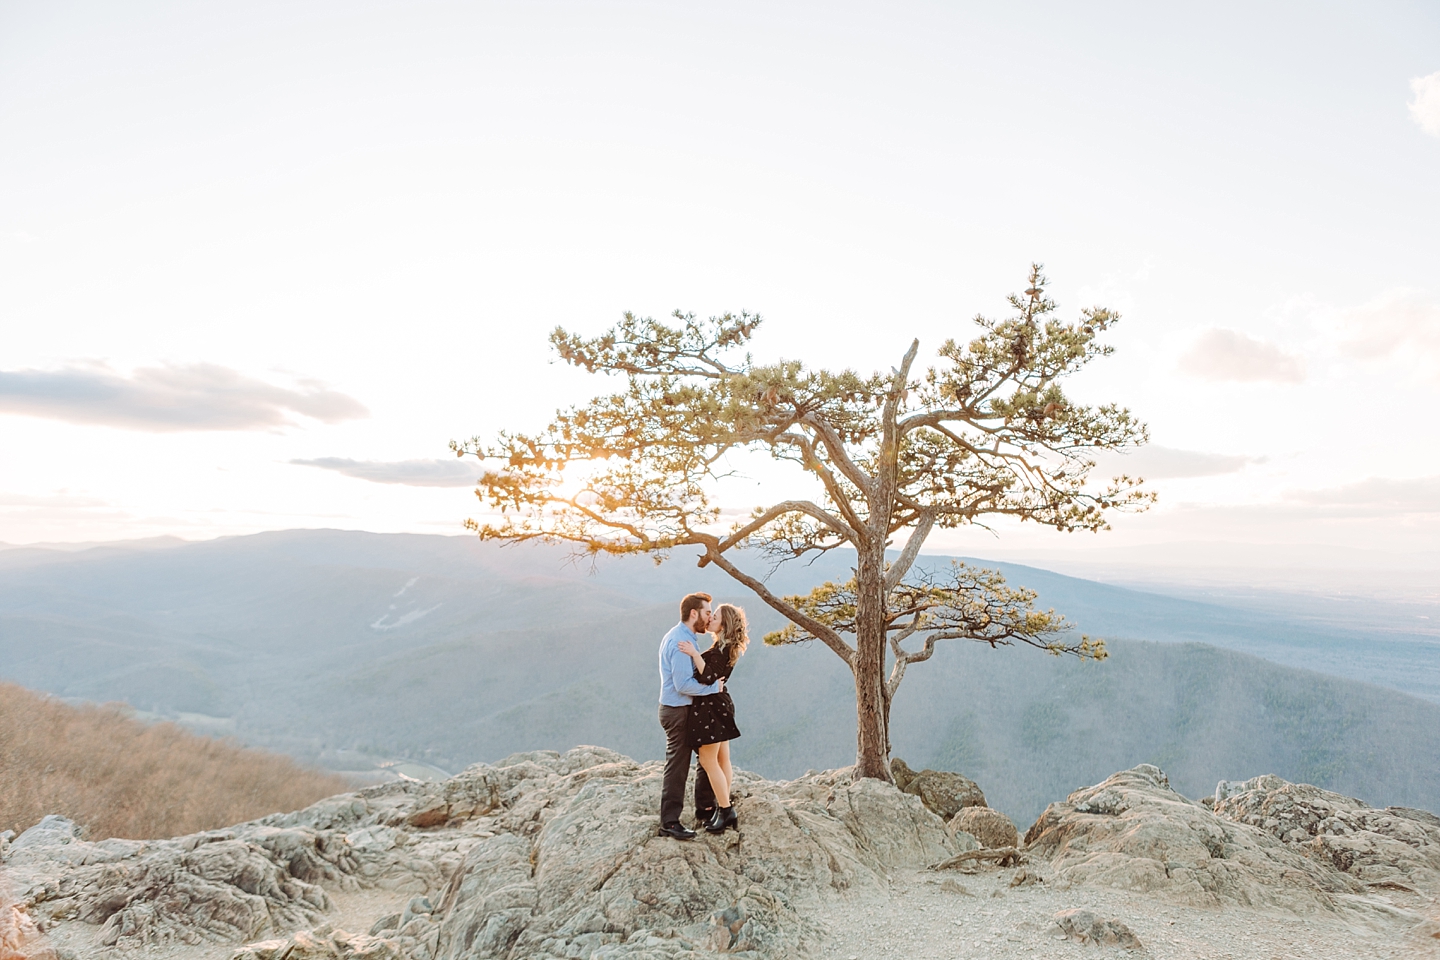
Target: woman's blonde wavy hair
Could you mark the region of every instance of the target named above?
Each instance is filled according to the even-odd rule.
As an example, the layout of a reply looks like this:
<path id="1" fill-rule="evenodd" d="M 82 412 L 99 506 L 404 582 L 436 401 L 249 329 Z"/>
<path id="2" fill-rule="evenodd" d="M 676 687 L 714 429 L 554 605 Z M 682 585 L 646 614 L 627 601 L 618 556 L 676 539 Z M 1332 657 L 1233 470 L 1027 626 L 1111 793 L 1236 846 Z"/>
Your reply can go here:
<path id="1" fill-rule="evenodd" d="M 747 620 L 742 608 L 729 604 L 721 604 L 714 612 L 719 617 L 720 627 L 716 634 L 716 645 L 727 654 L 728 664 L 733 667 L 742 653 L 747 649 L 749 641 Z"/>

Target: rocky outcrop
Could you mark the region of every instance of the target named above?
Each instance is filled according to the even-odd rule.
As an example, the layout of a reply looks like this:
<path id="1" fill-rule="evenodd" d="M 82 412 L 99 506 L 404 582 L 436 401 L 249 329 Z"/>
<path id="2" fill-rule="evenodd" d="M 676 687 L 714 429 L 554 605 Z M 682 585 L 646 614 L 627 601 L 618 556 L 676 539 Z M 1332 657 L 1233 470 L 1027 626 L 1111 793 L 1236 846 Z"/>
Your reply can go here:
<path id="1" fill-rule="evenodd" d="M 741 830 L 684 843 L 656 834 L 661 765 L 641 764 L 604 749 L 583 746 L 567 753 L 531 753 L 473 767 L 443 783 L 396 782 L 327 799 L 300 811 L 170 840 L 90 842 L 70 821 L 51 816 L 0 849 L 12 901 L 0 900 L 0 949 L 35 960 L 45 956 L 44 931 L 84 929 L 95 950 L 210 942 L 229 944 L 237 960 L 476 960 L 505 957 L 680 960 L 722 952 L 752 958 L 807 955 L 825 935 L 812 919 L 835 894 L 859 895 L 858 902 L 892 902 L 891 876 L 936 865 L 979 869 L 998 860 L 1019 867 L 1009 884 L 1063 890 L 1081 884 L 1111 885 L 1184 903 L 1279 908 L 1304 914 L 1343 909 L 1382 911 L 1408 924 L 1415 943 L 1433 944 L 1437 918 L 1402 912 L 1373 895 L 1377 886 L 1421 904 L 1439 892 L 1440 820 L 1416 810 L 1374 810 L 1355 800 L 1270 777 L 1229 785 L 1209 807 L 1175 794 L 1160 769 L 1142 764 L 1049 806 L 1016 850 L 1002 815 L 981 806 L 965 806 L 946 824 L 915 795 L 841 769 L 776 783 L 737 771 L 736 798 Z M 395 893 L 386 913 L 342 929 L 334 924 L 336 898 L 376 889 Z M 1072 938 L 1131 946 L 1119 922 L 1069 913 L 1055 920 Z"/>
<path id="2" fill-rule="evenodd" d="M 686 957 L 705 950 L 766 957 L 802 952 L 821 936 L 805 911 L 835 890 L 884 891 L 891 871 L 924 867 L 956 852 L 944 824 L 916 798 L 874 779 L 852 783 L 848 771 L 833 771 L 779 784 L 736 772 L 740 831 L 684 843 L 656 835 L 661 766 L 640 764 L 606 750 L 584 746 L 565 753 L 521 754 L 494 765 L 478 765 L 443 783 L 395 782 L 322 801 L 302 811 L 172 840 L 87 842 L 69 821 L 50 817 L 12 843 L 4 861 L 25 916 L 41 926 L 72 922 L 100 925 L 102 945 L 123 947 L 209 940 L 243 943 L 235 956 L 249 960 L 366 957 L 411 960 L 480 960 L 492 957 Z M 377 918 L 367 932 L 339 930 L 324 922 L 332 892 L 376 887 L 414 894 L 404 914 Z"/>
<path id="3" fill-rule="evenodd" d="M 1049 859 L 1055 880 L 1076 884 L 1094 884 L 1162 894 L 1171 899 L 1199 905 L 1235 904 L 1256 907 L 1277 907 L 1302 913 L 1335 910 L 1336 896 L 1364 891 L 1356 880 L 1313 859 L 1254 826 L 1227 820 L 1172 790 L 1162 770 L 1147 764 L 1111 776 L 1100 784 L 1072 793 L 1064 803 L 1051 804 L 1025 835 L 1026 850 L 1032 857 Z"/>
<path id="4" fill-rule="evenodd" d="M 100 944 L 127 947 L 175 942 L 239 941 L 320 921 L 332 904 L 325 888 L 355 889 L 363 885 L 422 890 L 443 882 L 446 863 L 458 864 L 465 841 L 457 838 L 434 843 L 410 836 L 387 822 L 403 822 L 404 804 L 377 787 L 369 798 L 353 795 L 327 800 L 297 814 L 280 815 L 223 830 L 158 841 L 84 841 L 71 821 L 51 816 L 13 842 L 5 860 L 6 871 L 23 904 L 45 924 L 72 919 L 102 926 Z"/>
<path id="5" fill-rule="evenodd" d="M 1424 811 L 1400 807 L 1374 809 L 1361 801 L 1305 784 L 1293 784 L 1270 774 L 1239 783 L 1220 781 L 1212 807 L 1219 818 L 1257 828 L 1298 851 L 1372 887 L 1429 890 L 1440 890 L 1440 817 Z"/>
<path id="6" fill-rule="evenodd" d="M 966 807 L 986 807 L 984 794 L 975 782 L 957 773 L 925 769 L 918 772 L 912 770 L 900 757 L 891 760 L 892 776 L 896 785 L 900 790 L 919 797 L 928 809 L 947 821 Z"/>

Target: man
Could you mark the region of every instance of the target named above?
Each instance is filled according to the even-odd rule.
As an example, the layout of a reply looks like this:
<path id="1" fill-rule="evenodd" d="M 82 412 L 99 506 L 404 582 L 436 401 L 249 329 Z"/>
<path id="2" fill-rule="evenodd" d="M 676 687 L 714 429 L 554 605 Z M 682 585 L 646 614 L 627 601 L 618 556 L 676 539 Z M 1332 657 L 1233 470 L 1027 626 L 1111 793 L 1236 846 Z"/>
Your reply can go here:
<path id="1" fill-rule="evenodd" d="M 711 619 L 711 596 L 703 593 L 692 593 L 681 599 L 680 622 L 665 635 L 659 647 L 659 667 L 661 679 L 659 719 L 666 736 L 666 753 L 660 807 L 661 834 L 681 840 L 692 840 L 696 834 L 680 822 L 691 755 L 688 739 L 689 707 L 694 697 L 712 695 L 725 689 L 723 679 L 714 684 L 704 685 L 695 680 L 693 660 L 677 648 L 680 641 L 687 640 L 698 647 L 698 634 L 708 631 Z M 701 781 L 697 776 L 696 795 L 697 810 L 704 807 Z M 703 791 L 710 792 L 708 778 L 704 778 Z M 708 806 L 714 806 L 713 793 Z"/>

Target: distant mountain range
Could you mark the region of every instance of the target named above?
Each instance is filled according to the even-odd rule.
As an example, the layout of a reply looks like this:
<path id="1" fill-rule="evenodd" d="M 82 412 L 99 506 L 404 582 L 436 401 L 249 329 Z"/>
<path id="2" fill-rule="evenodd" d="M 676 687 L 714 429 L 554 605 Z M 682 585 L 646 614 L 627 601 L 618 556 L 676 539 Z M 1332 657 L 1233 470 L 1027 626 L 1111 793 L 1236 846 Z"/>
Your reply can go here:
<path id="1" fill-rule="evenodd" d="M 501 548 L 468 538 L 327 531 L 289 531 L 195 543 L 152 541 L 72 551 L 18 547 L 0 551 L 0 677 L 71 699 L 112 700 L 342 771 L 403 759 L 451 770 L 520 750 L 597 743 L 639 758 L 657 757 L 663 747 L 655 719 L 655 646 L 684 592 L 702 588 L 747 607 L 757 637 L 780 619 L 720 572 L 678 555 L 659 567 L 646 558 L 570 563 L 564 550 L 537 546 Z M 1339 626 L 1251 598 L 1231 606 L 1126 589 L 1010 564 L 993 564 L 1091 634 L 1109 637 L 1113 657 L 1102 665 L 1059 661 L 1034 651 L 945 643 L 932 661 L 912 667 L 896 701 L 894 751 L 913 765 L 959 770 L 979 780 L 994 805 L 1022 821 L 1068 790 L 1146 760 L 1163 766 L 1182 793 L 1208 793 L 1217 781 L 1269 772 L 1383 803 L 1440 809 L 1440 645 L 1426 635 Z M 773 778 L 853 761 L 853 692 L 845 665 L 819 644 L 776 650 L 755 643 L 732 683 L 744 736 L 735 745 L 736 763 Z M 845 556 L 837 551 L 808 566 L 790 563 L 771 576 L 772 589 L 790 593 L 849 573 Z"/>

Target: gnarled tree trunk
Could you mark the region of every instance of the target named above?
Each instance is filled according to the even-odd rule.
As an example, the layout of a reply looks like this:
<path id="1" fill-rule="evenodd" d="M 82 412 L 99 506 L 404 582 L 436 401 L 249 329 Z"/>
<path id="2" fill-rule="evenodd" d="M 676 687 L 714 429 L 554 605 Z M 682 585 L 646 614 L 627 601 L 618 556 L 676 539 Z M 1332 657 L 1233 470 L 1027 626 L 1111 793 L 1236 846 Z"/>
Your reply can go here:
<path id="1" fill-rule="evenodd" d="M 884 582 L 884 546 L 877 550 L 864 550 L 859 554 L 857 571 L 856 650 L 853 666 L 857 704 L 857 737 L 856 778 L 873 778 L 890 781 L 889 756 L 888 709 L 885 686 L 886 633 Z"/>

